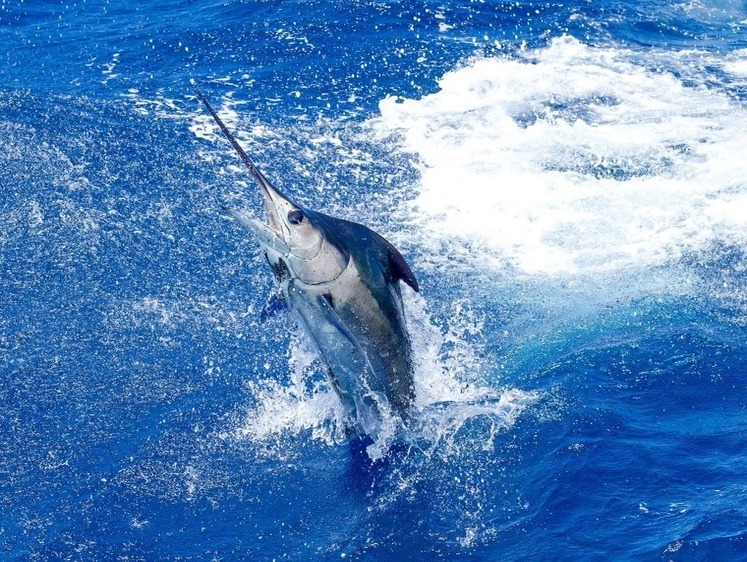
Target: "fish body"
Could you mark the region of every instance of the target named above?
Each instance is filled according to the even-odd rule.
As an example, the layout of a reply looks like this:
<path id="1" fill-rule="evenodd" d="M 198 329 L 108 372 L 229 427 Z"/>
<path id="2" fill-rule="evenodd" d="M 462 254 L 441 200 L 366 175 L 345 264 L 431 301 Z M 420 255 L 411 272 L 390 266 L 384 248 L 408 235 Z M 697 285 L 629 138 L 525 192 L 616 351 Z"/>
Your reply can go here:
<path id="1" fill-rule="evenodd" d="M 331 385 L 339 397 L 345 411 L 349 428 L 357 434 L 375 439 L 388 432 L 393 419 L 406 424 L 415 398 L 412 351 L 403 308 L 400 281 L 419 291 L 419 285 L 410 267 L 396 248 L 380 235 L 364 225 L 330 216 L 298 205 L 271 184 L 249 158 L 199 90 L 198 95 L 247 166 L 263 197 L 268 221 L 262 222 L 241 211 L 224 207 L 235 219 L 250 231 L 262 247 L 279 285 L 275 300 L 267 309 L 276 308 L 279 301 L 285 303 L 318 350 Z"/>

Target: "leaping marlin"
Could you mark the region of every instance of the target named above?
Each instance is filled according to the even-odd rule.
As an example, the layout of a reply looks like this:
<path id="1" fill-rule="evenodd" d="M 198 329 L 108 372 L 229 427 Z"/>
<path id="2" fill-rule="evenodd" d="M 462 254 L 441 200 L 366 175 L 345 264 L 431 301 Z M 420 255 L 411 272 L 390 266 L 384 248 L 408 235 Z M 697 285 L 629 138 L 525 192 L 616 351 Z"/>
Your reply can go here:
<path id="1" fill-rule="evenodd" d="M 419 285 L 410 267 L 396 248 L 376 232 L 360 224 L 326 215 L 297 205 L 271 184 L 248 157 L 201 92 L 195 88 L 198 96 L 248 168 L 264 199 L 268 217 L 267 225 L 237 210 L 223 208 L 253 234 L 261 246 L 280 286 L 279 296 L 291 310 L 295 310 L 300 324 L 317 347 L 331 384 L 339 397 L 347 415 L 349 428 L 360 435 L 374 439 L 386 432 L 395 415 L 406 423 L 414 399 L 413 364 L 410 339 L 406 327 L 399 281 L 403 281 L 415 291 L 419 291 Z"/>

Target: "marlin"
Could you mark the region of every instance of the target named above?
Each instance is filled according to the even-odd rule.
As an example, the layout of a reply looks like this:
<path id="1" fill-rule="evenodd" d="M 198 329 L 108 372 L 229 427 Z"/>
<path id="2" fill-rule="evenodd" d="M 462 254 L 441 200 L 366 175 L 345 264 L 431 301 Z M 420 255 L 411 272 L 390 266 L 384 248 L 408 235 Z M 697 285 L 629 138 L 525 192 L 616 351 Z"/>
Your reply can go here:
<path id="1" fill-rule="evenodd" d="M 262 222 L 238 210 L 222 207 L 237 221 L 249 230 L 259 243 L 279 285 L 263 314 L 284 305 L 296 314 L 297 321 L 317 348 L 331 386 L 339 397 L 347 418 L 346 426 L 349 431 L 372 439 L 391 434 L 392 422 L 407 425 L 415 396 L 411 342 L 406 326 L 400 283 L 404 282 L 418 293 L 419 285 L 411 269 L 399 251 L 382 236 L 363 225 L 324 214 L 298 205 L 270 183 L 247 155 L 200 91 L 195 88 L 198 96 L 241 158 L 261 192 L 267 212 L 267 222 Z"/>

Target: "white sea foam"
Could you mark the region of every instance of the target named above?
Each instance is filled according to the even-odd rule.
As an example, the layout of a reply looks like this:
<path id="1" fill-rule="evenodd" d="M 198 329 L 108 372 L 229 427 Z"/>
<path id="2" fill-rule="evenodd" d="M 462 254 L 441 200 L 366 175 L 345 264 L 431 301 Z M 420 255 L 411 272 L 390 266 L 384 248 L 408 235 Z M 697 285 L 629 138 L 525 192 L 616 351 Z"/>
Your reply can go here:
<path id="1" fill-rule="evenodd" d="M 206 112 L 201 112 L 192 116 L 192 123 L 188 129 L 198 138 L 208 140 L 214 140 L 216 134 L 219 134 L 219 130 L 212 116 Z M 238 127 L 238 114 L 235 108 L 235 104 L 229 97 L 224 97 L 220 108 L 217 112 L 220 118 L 229 129 L 235 131 Z"/>
<path id="2" fill-rule="evenodd" d="M 732 75 L 732 79 L 747 78 L 747 49 L 742 49 L 728 55 L 725 60 L 723 66 L 725 71 Z"/>
<path id="3" fill-rule="evenodd" d="M 574 274 L 662 264 L 718 241 L 747 243 L 747 108 L 720 91 L 687 85 L 670 73 L 650 70 L 656 60 L 640 61 L 642 55 L 617 48 L 592 48 L 568 36 L 553 41 L 547 48 L 512 58 L 480 58 L 445 75 L 439 82 L 440 91 L 415 101 L 388 97 L 380 102 L 381 115 L 372 125 L 384 137 L 397 139 L 401 150 L 415 155 L 422 175 L 408 214 L 422 233 L 422 244 L 449 248 L 436 255 L 459 255 L 469 263 L 511 265 L 531 274 Z M 743 58 L 734 55 L 726 68 L 741 72 Z"/>

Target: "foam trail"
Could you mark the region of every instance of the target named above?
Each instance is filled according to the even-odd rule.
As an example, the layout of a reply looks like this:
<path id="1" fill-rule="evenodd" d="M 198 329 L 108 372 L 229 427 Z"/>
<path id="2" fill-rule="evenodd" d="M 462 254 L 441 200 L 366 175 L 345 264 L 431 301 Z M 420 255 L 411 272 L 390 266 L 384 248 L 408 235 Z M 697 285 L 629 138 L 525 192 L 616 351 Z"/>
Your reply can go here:
<path id="1" fill-rule="evenodd" d="M 380 102 L 381 116 L 371 124 L 382 137 L 397 139 L 400 150 L 415 154 L 421 173 L 419 192 L 407 214 L 420 232 L 422 246 L 447 247 L 430 259 L 459 257 L 470 265 L 503 267 L 509 264 L 528 274 L 575 274 L 648 267 L 673 261 L 685 253 L 703 250 L 713 243 L 744 244 L 747 240 L 747 147 L 747 108 L 721 90 L 688 85 L 671 74 L 649 69 L 657 60 L 634 62 L 644 56 L 621 48 L 590 48 L 571 37 L 555 39 L 547 48 L 512 58 L 481 58 L 447 74 L 439 81 L 440 91 L 416 101 L 388 97 Z M 739 52 L 717 62 L 732 79 L 743 77 L 747 52 Z M 469 240 L 470 251 L 461 250 Z"/>

